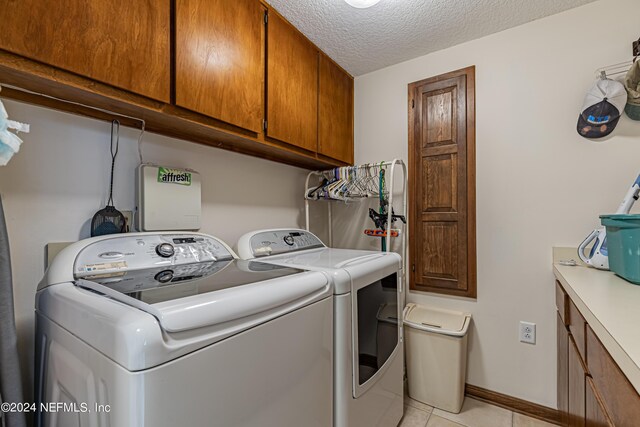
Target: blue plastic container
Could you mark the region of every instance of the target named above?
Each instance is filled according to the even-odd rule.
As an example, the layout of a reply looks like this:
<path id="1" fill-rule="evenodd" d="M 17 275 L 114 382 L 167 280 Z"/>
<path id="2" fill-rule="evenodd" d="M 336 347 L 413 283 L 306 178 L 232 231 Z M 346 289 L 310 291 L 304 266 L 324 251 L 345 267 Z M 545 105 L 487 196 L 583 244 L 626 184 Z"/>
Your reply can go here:
<path id="1" fill-rule="evenodd" d="M 606 234 L 608 253 L 609 269 L 621 277 L 634 284 L 640 285 L 640 215 L 612 214 L 612 215 L 600 215 L 601 222 L 606 228 Z"/>

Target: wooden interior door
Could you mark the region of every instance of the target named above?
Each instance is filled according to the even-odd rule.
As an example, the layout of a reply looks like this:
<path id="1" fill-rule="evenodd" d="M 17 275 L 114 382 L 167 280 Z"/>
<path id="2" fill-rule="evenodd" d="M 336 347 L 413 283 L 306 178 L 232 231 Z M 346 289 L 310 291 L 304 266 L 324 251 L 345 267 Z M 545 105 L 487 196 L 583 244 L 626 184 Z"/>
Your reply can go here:
<path id="1" fill-rule="evenodd" d="M 267 125 L 266 136 L 313 152 L 317 152 L 318 130 L 318 50 L 304 35 L 278 15 L 270 12 L 267 27 Z"/>
<path id="2" fill-rule="evenodd" d="M 353 78 L 338 66 L 324 54 L 320 54 L 319 63 L 319 100 L 318 123 L 318 153 L 351 164 L 353 163 L 353 145 L 354 83 Z"/>
<path id="3" fill-rule="evenodd" d="M 161 101 L 170 102 L 170 0 L 133 1 L 129 0 L 59 0 L 54 2 L 37 0 L 4 1 L 0 7 L 0 48 L 74 73 Z"/>
<path id="4" fill-rule="evenodd" d="M 264 15 L 266 10 L 258 0 L 176 0 L 176 105 L 183 107 L 257 133 L 262 131 L 264 86 Z"/>
<path id="5" fill-rule="evenodd" d="M 409 85 L 410 112 L 409 137 L 410 237 L 411 289 L 430 291 L 472 297 L 476 297 L 475 259 L 475 68 L 471 67 Z"/>

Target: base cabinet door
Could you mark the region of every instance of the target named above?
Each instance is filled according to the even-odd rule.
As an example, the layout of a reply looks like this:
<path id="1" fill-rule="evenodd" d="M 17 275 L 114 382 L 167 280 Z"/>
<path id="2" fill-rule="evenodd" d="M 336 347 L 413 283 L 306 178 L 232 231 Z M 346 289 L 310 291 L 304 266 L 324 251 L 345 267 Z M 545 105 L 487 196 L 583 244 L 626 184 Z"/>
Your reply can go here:
<path id="1" fill-rule="evenodd" d="M 568 379 L 569 383 L 568 404 L 568 425 L 571 427 L 585 427 L 585 397 L 586 371 L 572 336 L 569 337 L 568 362 Z"/>
<path id="2" fill-rule="evenodd" d="M 593 377 L 593 384 L 598 396 L 601 398 L 602 406 L 606 408 L 607 412 L 616 427 L 636 427 L 640 425 L 640 395 L 629 381 L 590 327 L 587 327 L 587 357 L 590 371 Z"/>
<path id="3" fill-rule="evenodd" d="M 568 356 L 569 348 L 569 336 L 568 331 L 561 316 L 558 313 L 557 318 L 557 346 L 558 350 L 557 361 L 557 389 L 558 411 L 560 412 L 562 425 L 565 426 L 568 424 L 568 410 L 569 388 Z"/>
<path id="4" fill-rule="evenodd" d="M 592 378 L 588 377 L 586 381 L 585 398 L 586 420 L 586 427 L 615 427 L 608 415 L 601 398 L 598 393 L 593 382 Z"/>

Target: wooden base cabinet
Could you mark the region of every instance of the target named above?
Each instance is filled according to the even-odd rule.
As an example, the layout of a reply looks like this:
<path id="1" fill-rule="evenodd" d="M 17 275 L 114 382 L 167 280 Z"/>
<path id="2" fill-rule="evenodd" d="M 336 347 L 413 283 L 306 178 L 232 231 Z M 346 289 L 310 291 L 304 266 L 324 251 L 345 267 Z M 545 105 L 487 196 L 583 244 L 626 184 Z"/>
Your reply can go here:
<path id="1" fill-rule="evenodd" d="M 558 368 L 557 372 L 558 396 L 558 410 L 560 411 L 562 424 L 574 427 L 640 427 L 640 396 L 602 344 L 577 308 L 560 285 L 556 282 L 556 300 L 558 309 L 557 328 Z"/>

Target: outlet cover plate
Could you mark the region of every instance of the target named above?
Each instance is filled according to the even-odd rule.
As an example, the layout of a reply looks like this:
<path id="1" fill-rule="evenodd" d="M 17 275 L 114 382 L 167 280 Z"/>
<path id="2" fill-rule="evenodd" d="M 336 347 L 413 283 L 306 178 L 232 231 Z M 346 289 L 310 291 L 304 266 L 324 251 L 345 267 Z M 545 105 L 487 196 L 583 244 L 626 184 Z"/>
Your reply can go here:
<path id="1" fill-rule="evenodd" d="M 521 321 L 519 326 L 519 337 L 521 342 L 532 344 L 536 344 L 536 324 L 529 322 Z"/>

